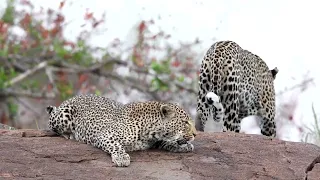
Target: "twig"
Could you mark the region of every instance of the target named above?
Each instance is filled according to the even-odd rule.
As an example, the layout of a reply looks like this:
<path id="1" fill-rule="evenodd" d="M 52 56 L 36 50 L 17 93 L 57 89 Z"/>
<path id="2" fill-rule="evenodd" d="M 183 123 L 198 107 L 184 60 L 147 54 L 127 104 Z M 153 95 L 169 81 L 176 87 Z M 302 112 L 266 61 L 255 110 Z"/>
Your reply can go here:
<path id="1" fill-rule="evenodd" d="M 313 82 L 313 78 L 309 78 L 305 80 L 300 83 L 293 86 L 289 88 L 284 90 L 277 93 L 276 96 L 280 96 L 284 94 L 284 93 L 295 89 L 306 85 L 307 84 Z"/>

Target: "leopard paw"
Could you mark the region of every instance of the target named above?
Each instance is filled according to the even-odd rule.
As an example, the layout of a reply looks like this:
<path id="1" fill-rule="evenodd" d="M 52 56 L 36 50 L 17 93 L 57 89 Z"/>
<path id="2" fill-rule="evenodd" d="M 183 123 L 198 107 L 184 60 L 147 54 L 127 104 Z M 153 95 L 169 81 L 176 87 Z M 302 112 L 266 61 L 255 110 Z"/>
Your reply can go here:
<path id="1" fill-rule="evenodd" d="M 184 144 L 179 145 L 175 146 L 172 146 L 170 150 L 172 152 L 183 153 L 192 152 L 194 149 L 194 145 L 190 143 L 186 143 Z"/>
<path id="2" fill-rule="evenodd" d="M 180 150 L 178 151 L 183 152 L 192 152 L 194 149 L 194 145 L 190 143 L 188 143 L 180 145 Z"/>
<path id="3" fill-rule="evenodd" d="M 113 154 L 111 155 L 112 161 L 112 162 L 116 164 L 116 166 L 121 167 L 128 167 L 130 164 L 130 158 L 129 154 L 125 153 L 123 154 Z"/>

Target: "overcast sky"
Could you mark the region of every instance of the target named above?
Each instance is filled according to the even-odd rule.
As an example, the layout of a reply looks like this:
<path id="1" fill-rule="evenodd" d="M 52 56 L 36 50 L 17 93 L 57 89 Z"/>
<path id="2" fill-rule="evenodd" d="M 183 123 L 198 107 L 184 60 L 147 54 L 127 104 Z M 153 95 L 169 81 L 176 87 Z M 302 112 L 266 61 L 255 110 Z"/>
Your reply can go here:
<path id="1" fill-rule="evenodd" d="M 203 43 L 199 53 L 205 54 L 205 52 L 215 40 L 232 40 L 237 42 L 241 46 L 260 56 L 268 64 L 270 68 L 277 66 L 279 70 L 275 83 L 276 91 L 282 90 L 286 87 L 290 87 L 301 80 L 303 75 L 309 71 L 309 75 L 315 78 L 315 84 L 310 89 L 300 96 L 298 110 L 295 117 L 302 118 L 303 123 L 309 123 L 312 118 L 311 103 L 314 102 L 318 113 L 320 110 L 320 104 L 314 101 L 319 100 L 319 90 L 317 86 L 319 83 L 319 72 L 318 68 L 319 58 L 320 27 L 318 27 L 320 14 L 318 3 L 316 0 L 303 1 L 289 0 L 268 0 L 263 1 L 251 0 L 173 0 L 103 0 L 77 0 L 64 12 L 68 20 L 73 20 L 66 31 L 69 38 L 74 39 L 83 21 L 83 15 L 87 7 L 96 14 L 102 14 L 105 10 L 107 19 L 105 26 L 109 29 L 103 34 L 93 39 L 92 43 L 103 47 L 116 37 L 122 40 L 130 40 L 129 32 L 138 21 L 143 19 L 147 20 L 152 19 L 156 19 L 156 24 L 168 33 L 172 34 L 173 40 L 191 41 L 198 37 Z M 58 1 L 31 0 L 38 6 L 49 7 L 54 8 L 58 7 Z M 292 136 L 285 139 L 299 141 L 298 136 Z M 288 128 L 288 133 L 294 133 L 294 130 Z M 0 7 L 5 7 L 2 2 Z M 160 15 L 161 20 L 157 20 Z"/>

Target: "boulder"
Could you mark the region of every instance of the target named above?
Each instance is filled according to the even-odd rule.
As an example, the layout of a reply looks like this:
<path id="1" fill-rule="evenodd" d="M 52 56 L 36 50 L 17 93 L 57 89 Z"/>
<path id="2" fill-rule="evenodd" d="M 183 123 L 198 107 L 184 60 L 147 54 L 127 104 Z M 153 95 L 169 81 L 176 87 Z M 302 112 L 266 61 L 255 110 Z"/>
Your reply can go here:
<path id="1" fill-rule="evenodd" d="M 108 179 L 156 180 L 160 179 L 167 180 L 184 180 L 193 179 L 197 180 L 206 179 L 222 180 L 226 179 L 231 180 L 281 179 L 285 180 L 304 179 L 306 174 L 306 169 L 320 153 L 320 148 L 314 145 L 305 143 L 291 142 L 268 138 L 261 135 L 226 133 L 201 133 L 199 132 L 194 143 L 195 151 L 191 153 L 172 153 L 160 150 L 150 150 L 133 152 L 129 152 L 131 159 L 131 163 L 129 167 L 115 167 L 111 161 L 110 156 L 101 150 L 89 145 L 59 137 L 49 131 L 43 130 L 30 130 L 22 129 L 20 130 L 0 130 L 0 179 Z M 313 170 L 308 173 L 308 179 L 320 180 L 320 164 L 314 164 Z"/>

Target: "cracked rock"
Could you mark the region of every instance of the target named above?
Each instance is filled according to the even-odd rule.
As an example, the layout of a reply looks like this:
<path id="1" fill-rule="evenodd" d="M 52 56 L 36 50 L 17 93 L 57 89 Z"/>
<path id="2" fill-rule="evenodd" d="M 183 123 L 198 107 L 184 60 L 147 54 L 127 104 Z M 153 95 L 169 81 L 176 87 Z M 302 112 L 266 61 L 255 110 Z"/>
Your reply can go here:
<path id="1" fill-rule="evenodd" d="M 194 153 L 174 153 L 158 150 L 153 150 L 130 152 L 131 160 L 130 166 L 125 168 L 114 167 L 109 155 L 98 149 L 93 146 L 56 136 L 50 132 L 46 131 L 30 130 L 0 130 L 0 179 L 92 179 L 159 180 L 187 180 L 192 179 L 197 180 L 206 179 L 225 180 L 223 179 L 233 180 L 280 179 L 278 180 L 304 179 L 306 168 L 315 157 L 319 156 L 320 148 L 311 144 L 292 142 L 287 142 L 279 140 L 271 140 L 260 135 L 239 134 L 227 133 L 207 133 L 199 132 L 194 143 L 195 149 Z M 320 176 L 320 167 L 315 166 L 308 174 L 308 180 L 318 180 Z"/>

